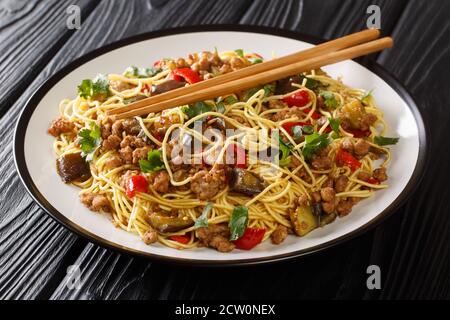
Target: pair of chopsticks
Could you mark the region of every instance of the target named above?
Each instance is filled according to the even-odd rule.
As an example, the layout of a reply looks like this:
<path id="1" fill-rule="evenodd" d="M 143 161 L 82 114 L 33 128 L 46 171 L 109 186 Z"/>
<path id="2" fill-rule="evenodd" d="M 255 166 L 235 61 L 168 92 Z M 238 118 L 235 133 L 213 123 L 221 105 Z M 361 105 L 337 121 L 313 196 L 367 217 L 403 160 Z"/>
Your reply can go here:
<path id="1" fill-rule="evenodd" d="M 327 65 L 373 53 L 393 46 L 393 38 L 387 37 L 376 40 L 380 35 L 380 31 L 376 29 L 369 29 L 320 44 L 312 48 L 251 66 L 190 85 L 137 101 L 128 105 L 107 111 L 107 115 L 114 116 L 115 119 L 119 119 L 159 112 L 163 110 L 225 95 L 248 89 L 290 76 L 315 69 Z"/>

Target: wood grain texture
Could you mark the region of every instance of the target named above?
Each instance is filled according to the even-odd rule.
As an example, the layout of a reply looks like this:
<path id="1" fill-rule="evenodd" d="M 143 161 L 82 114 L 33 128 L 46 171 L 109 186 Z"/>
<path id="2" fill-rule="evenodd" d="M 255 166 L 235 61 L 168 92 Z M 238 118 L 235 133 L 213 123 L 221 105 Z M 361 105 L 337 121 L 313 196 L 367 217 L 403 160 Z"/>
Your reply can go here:
<path id="1" fill-rule="evenodd" d="M 68 16 L 65 11 L 72 2 L 68 0 L 60 1 L 26 1 L 22 0 L 16 1 L 5 0 L 0 2 L 0 70 L 3 70 L 0 74 L 0 116 L 6 111 L 52 58 L 56 52 L 74 31 L 67 29 L 66 20 Z M 81 0 L 77 3 L 80 8 L 82 16 L 87 16 L 96 5 L 95 1 Z"/>
<path id="2" fill-rule="evenodd" d="M 4 2 L 0 2 L 0 39 L 7 39 L 8 28 L 15 28 L 33 44 L 49 40 L 34 52 L 5 54 L 0 41 L 0 64 L 11 56 L 10 64 L 34 64 L 34 73 L 25 76 L 9 88 L 8 98 L 0 100 L 10 111 L 0 119 L 1 162 L 0 171 L 0 298 L 105 299 L 287 298 L 294 299 L 317 298 L 448 298 L 450 286 L 449 206 L 445 200 L 450 194 L 444 173 L 449 171 L 450 155 L 445 142 L 446 124 L 450 119 L 445 109 L 449 104 L 450 96 L 445 75 L 450 65 L 448 41 L 450 29 L 446 15 L 450 5 L 422 3 L 418 1 L 329 0 L 281 1 L 256 0 L 210 1 L 173 0 L 169 1 L 114 1 L 80 1 L 86 11 L 81 30 L 63 35 L 44 27 L 35 33 L 31 21 L 38 21 L 43 24 L 59 19 L 55 13 L 64 10 L 64 6 L 47 1 L 37 4 L 32 2 L 10 3 L 15 8 L 2 10 Z M 439 156 L 441 166 L 431 167 L 419 190 L 396 214 L 374 230 L 344 244 L 309 257 L 289 262 L 251 268 L 223 269 L 190 268 L 165 265 L 123 255 L 104 249 L 78 238 L 51 220 L 27 195 L 14 170 L 11 147 L 13 127 L 19 112 L 30 95 L 45 79 L 69 62 L 87 52 L 110 42 L 143 32 L 175 26 L 212 23 L 243 23 L 279 27 L 327 38 L 335 37 L 365 28 L 366 9 L 369 4 L 377 4 L 381 7 L 383 32 L 388 35 L 393 31 L 397 41 L 396 48 L 378 57 L 379 61 L 398 76 L 413 92 L 431 130 L 431 153 Z M 368 291 L 365 285 L 366 269 L 369 264 L 379 264 L 382 270 L 382 291 Z M 67 286 L 66 268 L 78 264 L 81 272 L 81 290 L 70 290 Z M 4 63 L 14 77 L 21 70 Z M 2 80 L 8 73 L 1 71 Z"/>

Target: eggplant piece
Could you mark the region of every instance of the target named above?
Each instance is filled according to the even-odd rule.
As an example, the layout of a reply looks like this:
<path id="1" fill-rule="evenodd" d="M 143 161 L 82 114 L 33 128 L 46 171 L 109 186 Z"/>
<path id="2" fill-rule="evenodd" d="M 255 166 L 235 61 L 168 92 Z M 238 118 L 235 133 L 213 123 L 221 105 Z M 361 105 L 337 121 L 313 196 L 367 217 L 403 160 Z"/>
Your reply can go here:
<path id="1" fill-rule="evenodd" d="M 337 217 L 336 213 L 332 213 L 330 214 L 325 214 L 320 217 L 320 227 L 322 227 L 333 222 L 336 218 Z"/>
<path id="2" fill-rule="evenodd" d="M 300 237 L 304 236 L 310 232 L 318 227 L 317 219 L 314 215 L 312 211 L 312 207 L 308 205 L 299 206 L 296 210 L 290 212 L 290 216 L 292 224 L 293 224 L 295 233 Z"/>
<path id="3" fill-rule="evenodd" d="M 298 76 L 293 76 L 285 78 L 278 80 L 276 84 L 275 95 L 279 95 L 287 93 L 295 90 L 299 88 L 295 87 L 294 86 L 293 88 L 292 83 L 302 84 L 303 79 L 300 76 L 296 75 Z"/>
<path id="4" fill-rule="evenodd" d="M 181 81 L 172 80 L 168 80 L 166 81 L 161 83 L 153 86 L 152 89 L 152 93 L 155 94 L 160 94 L 169 91 L 179 88 L 184 87 L 186 83 L 187 82 Z"/>
<path id="5" fill-rule="evenodd" d="M 245 194 L 251 196 L 259 193 L 263 191 L 265 187 L 264 182 L 259 176 L 254 173 L 244 169 L 234 168 L 228 171 L 229 187 L 230 185 L 231 190 Z"/>
<path id="6" fill-rule="evenodd" d="M 152 227 L 160 232 L 164 233 L 169 232 L 174 232 L 190 227 L 195 224 L 193 220 L 187 216 L 173 216 L 165 215 L 159 212 L 157 213 L 152 213 L 147 216 L 147 220 Z"/>
<path id="7" fill-rule="evenodd" d="M 75 181 L 84 181 L 90 178 L 91 174 L 89 165 L 82 156 L 81 153 L 69 153 L 71 154 L 66 154 L 59 157 L 56 162 L 57 172 L 65 183 L 69 183 Z"/>

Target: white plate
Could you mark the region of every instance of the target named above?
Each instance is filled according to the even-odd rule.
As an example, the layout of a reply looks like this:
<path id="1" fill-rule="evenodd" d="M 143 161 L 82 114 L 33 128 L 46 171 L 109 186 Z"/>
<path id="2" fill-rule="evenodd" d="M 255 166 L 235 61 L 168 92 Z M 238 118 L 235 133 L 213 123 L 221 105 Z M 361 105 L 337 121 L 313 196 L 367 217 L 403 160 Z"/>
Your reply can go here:
<path id="1" fill-rule="evenodd" d="M 300 35 L 267 28 L 243 27 L 195 27 L 156 32 L 142 35 L 112 44 L 91 53 L 75 61 L 47 81 L 30 99 L 20 117 L 15 134 L 15 159 L 18 172 L 31 195 L 50 215 L 76 233 L 105 246 L 132 253 L 169 261 L 211 265 L 215 264 L 226 265 L 259 263 L 283 259 L 317 251 L 343 241 L 365 230 L 393 211 L 417 183 L 423 166 L 425 150 L 425 132 L 422 120 L 413 101 L 404 88 L 379 66 L 373 63 L 367 68 L 353 61 L 348 61 L 325 67 L 325 71 L 334 77 L 342 76 L 346 84 L 368 90 L 373 89 L 374 97 L 385 114 L 385 118 L 390 127 L 389 136 L 400 136 L 400 142 L 393 147 L 393 157 L 389 172 L 389 189 L 376 192 L 375 196 L 363 201 L 354 208 L 351 214 L 313 232 L 302 238 L 289 236 L 282 245 L 272 245 L 269 240 L 250 251 L 235 250 L 230 253 L 221 253 L 211 249 L 178 250 L 159 245 L 145 245 L 138 236 L 114 227 L 107 216 L 91 212 L 79 202 L 77 187 L 63 184 L 55 169 L 55 156 L 52 149 L 53 138 L 46 133 L 50 121 L 58 116 L 58 104 L 61 99 L 76 96 L 76 87 L 83 79 L 92 77 L 99 73 L 121 73 L 128 65 L 147 66 L 161 57 L 185 56 L 189 53 L 213 49 L 216 45 L 219 50 L 232 50 L 237 48 L 260 53 L 266 58 L 271 58 L 273 54 L 280 56 L 310 47 L 311 38 Z"/>

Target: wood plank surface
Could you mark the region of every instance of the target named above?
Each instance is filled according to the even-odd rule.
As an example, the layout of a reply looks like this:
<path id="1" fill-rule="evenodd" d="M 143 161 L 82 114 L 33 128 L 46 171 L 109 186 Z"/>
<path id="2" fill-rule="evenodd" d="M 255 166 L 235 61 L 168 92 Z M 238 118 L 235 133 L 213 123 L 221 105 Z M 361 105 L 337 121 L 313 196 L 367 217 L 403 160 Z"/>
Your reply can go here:
<path id="1" fill-rule="evenodd" d="M 197 1 L 180 0 L 160 1 L 48 1 L 0 2 L 0 77 L 0 112 L 9 110 L 0 120 L 1 159 L 0 168 L 0 298 L 106 299 L 289 298 L 450 298 L 450 248 L 447 240 L 450 229 L 448 197 L 450 192 L 444 173 L 450 169 L 450 154 L 445 142 L 445 132 L 449 119 L 450 92 L 445 75 L 450 66 L 448 43 L 450 31 L 447 15 L 450 5 L 441 1 L 432 3 L 418 1 L 294 0 L 272 1 L 267 0 Z M 234 23 L 273 26 L 326 38 L 333 38 L 365 27 L 366 9 L 372 3 L 381 7 L 383 34 L 393 33 L 397 42 L 394 49 L 378 57 L 378 61 L 395 74 L 413 93 L 431 131 L 431 154 L 438 156 L 440 165 L 430 166 L 427 175 L 411 199 L 391 218 L 372 231 L 344 244 L 306 258 L 265 266 L 232 269 L 217 268 L 213 269 L 177 267 L 134 258 L 104 249 L 80 239 L 50 219 L 28 196 L 15 171 L 12 156 L 12 132 L 19 112 L 30 95 L 46 78 L 77 57 L 104 44 L 143 32 L 182 25 Z M 64 10 L 70 2 L 79 4 L 82 9 L 82 28 L 74 32 L 66 30 Z M 370 263 L 380 265 L 382 272 L 382 290 L 367 291 L 365 270 Z M 81 290 L 71 290 L 67 288 L 66 268 L 75 264 L 80 267 L 82 282 Z M 26 44 L 34 45 L 36 50 L 25 50 Z"/>

